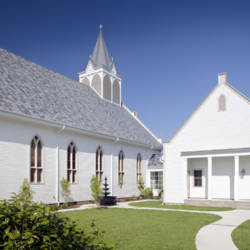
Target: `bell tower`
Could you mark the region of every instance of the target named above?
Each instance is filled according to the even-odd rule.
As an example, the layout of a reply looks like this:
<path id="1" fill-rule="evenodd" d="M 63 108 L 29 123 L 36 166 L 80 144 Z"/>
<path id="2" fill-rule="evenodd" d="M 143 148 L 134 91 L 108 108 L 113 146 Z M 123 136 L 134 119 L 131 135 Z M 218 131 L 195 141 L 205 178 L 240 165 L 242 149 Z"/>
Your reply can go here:
<path id="1" fill-rule="evenodd" d="M 91 56 L 90 57 L 87 65 L 84 71 L 78 73 L 80 82 L 89 86 L 96 91 L 96 93 L 106 100 L 121 106 L 121 76 L 117 72 L 114 61 L 110 58 L 104 38 L 102 30 L 103 26 L 101 24 L 99 27 L 99 32 L 95 46 Z"/>

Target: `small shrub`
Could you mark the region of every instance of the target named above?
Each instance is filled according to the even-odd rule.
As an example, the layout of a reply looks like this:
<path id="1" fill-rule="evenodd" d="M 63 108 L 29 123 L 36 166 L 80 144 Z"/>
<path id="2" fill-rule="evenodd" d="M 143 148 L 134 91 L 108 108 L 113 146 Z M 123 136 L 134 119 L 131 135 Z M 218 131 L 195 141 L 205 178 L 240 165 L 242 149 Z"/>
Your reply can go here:
<path id="1" fill-rule="evenodd" d="M 144 198 L 146 199 L 153 198 L 153 195 L 152 188 L 147 188 L 143 190 L 143 195 L 142 193 L 143 197 Z"/>
<path id="2" fill-rule="evenodd" d="M 70 186 L 70 184 L 68 180 L 64 178 L 63 178 L 60 183 L 61 185 L 61 194 L 65 202 L 69 202 L 69 198 L 71 193 Z"/>
<path id="3" fill-rule="evenodd" d="M 136 195 L 132 196 L 132 200 L 138 200 L 138 196 L 134 196 Z"/>
<path id="4" fill-rule="evenodd" d="M 153 195 L 152 188 L 145 188 L 145 184 L 141 176 L 138 181 L 138 189 L 140 192 L 139 200 L 141 198 L 147 199 L 150 198 L 153 198 Z"/>
<path id="5" fill-rule="evenodd" d="M 99 181 L 97 177 L 93 176 L 91 179 L 91 183 L 90 183 L 92 194 L 93 202 L 97 204 L 99 204 L 100 197 L 103 196 L 103 192 L 101 188 L 101 181 Z"/>
<path id="6" fill-rule="evenodd" d="M 29 183 L 25 180 L 18 194 L 13 194 L 12 198 L 8 200 L 4 200 L 0 201 L 0 249 L 14 249 L 18 250 L 29 249 L 77 249 L 75 250 L 82 249 L 90 250 L 94 249 L 101 250 L 108 250 L 113 249 L 114 244 L 107 244 L 103 239 L 103 232 L 101 231 L 92 223 L 91 230 L 86 231 L 78 228 L 77 223 L 62 215 L 56 212 L 55 211 L 56 207 L 52 208 L 41 203 L 36 203 L 32 201 L 31 191 Z"/>

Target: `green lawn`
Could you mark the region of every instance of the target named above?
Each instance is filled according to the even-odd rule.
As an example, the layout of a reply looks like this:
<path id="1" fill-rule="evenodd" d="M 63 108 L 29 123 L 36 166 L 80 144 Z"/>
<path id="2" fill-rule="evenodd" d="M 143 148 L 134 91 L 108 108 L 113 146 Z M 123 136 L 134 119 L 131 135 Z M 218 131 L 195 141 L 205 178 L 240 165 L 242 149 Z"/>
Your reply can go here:
<path id="1" fill-rule="evenodd" d="M 158 250 L 165 249 L 178 250 L 183 249 L 187 250 L 192 249 L 196 249 L 195 244 L 195 238 L 196 234 L 200 228 L 221 218 L 216 215 L 195 213 L 191 213 L 167 211 L 139 210 L 114 208 L 108 208 L 106 209 L 92 209 L 64 212 L 63 215 L 79 220 L 79 225 L 84 226 L 89 225 L 93 219 L 98 226 L 105 231 L 105 239 L 109 241 L 115 241 L 119 243 L 116 249 L 139 250 Z"/>
<path id="2" fill-rule="evenodd" d="M 160 201 L 141 201 L 143 202 L 139 202 L 129 203 L 129 205 L 139 207 L 149 207 L 156 208 L 175 209 L 180 209 L 189 210 L 208 211 L 225 211 L 234 210 L 234 208 L 228 207 L 213 207 L 207 206 L 209 207 L 201 206 L 196 206 L 178 205 L 162 205 L 162 202 Z"/>
<path id="3" fill-rule="evenodd" d="M 250 250 L 250 220 L 247 221 L 243 223 L 232 232 L 232 238 L 235 244 L 239 249 L 240 250 Z"/>

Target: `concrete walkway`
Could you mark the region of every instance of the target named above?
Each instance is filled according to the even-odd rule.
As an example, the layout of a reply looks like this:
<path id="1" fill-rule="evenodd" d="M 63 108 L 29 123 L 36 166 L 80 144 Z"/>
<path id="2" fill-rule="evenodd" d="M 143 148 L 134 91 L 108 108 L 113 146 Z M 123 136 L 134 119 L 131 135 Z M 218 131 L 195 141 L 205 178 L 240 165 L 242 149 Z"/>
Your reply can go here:
<path id="1" fill-rule="evenodd" d="M 232 240 L 231 235 L 232 231 L 246 220 L 250 220 L 250 210 L 238 210 L 218 212 L 210 211 L 183 210 L 177 209 L 152 208 L 148 207 L 137 207 L 128 205 L 132 202 L 122 202 L 117 205 L 112 207 L 132 209 L 154 210 L 163 211 L 179 211 L 193 213 L 202 213 L 213 214 L 218 215 L 222 217 L 222 219 L 201 228 L 198 232 L 196 236 L 196 246 L 198 250 L 233 250 L 237 249 Z M 69 209 L 61 210 L 61 212 L 65 211 L 79 210 L 93 208 L 97 206 L 93 204 L 88 205 L 82 205 L 78 208 Z M 140 201 L 134 201 L 137 202 L 142 202 Z"/>
<path id="2" fill-rule="evenodd" d="M 232 240 L 231 235 L 232 231 L 246 220 L 250 220 L 250 210 L 232 210 L 234 211 L 216 212 L 210 212 L 217 215 L 222 216 L 222 219 L 206 226 L 200 229 L 196 236 L 196 246 L 198 250 L 223 250 L 221 249 L 232 250 L 237 249 Z"/>

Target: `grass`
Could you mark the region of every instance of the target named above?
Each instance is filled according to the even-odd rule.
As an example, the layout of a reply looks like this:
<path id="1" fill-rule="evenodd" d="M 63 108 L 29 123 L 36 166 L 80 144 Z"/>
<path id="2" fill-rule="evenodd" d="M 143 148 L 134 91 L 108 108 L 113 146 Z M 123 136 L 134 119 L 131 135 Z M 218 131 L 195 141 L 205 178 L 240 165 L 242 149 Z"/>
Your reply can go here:
<path id="1" fill-rule="evenodd" d="M 250 250 L 250 220 L 247 220 L 238 227 L 237 228 L 233 230 L 232 234 L 232 238 L 235 244 L 239 249 L 240 250 Z"/>
<path id="2" fill-rule="evenodd" d="M 200 228 L 221 218 L 216 215 L 195 213 L 191 213 L 168 211 L 138 210 L 114 208 L 108 208 L 106 209 L 90 209 L 74 211 L 64 212 L 62 216 L 67 216 L 73 219 L 77 219 L 80 226 L 85 227 L 89 225 L 94 218 L 96 225 L 105 231 L 104 238 L 108 241 L 114 241 L 118 243 L 116 249 L 122 250 L 126 249 L 141 250 L 156 250 L 167 249 L 172 250 L 183 249 L 187 250 L 192 249 L 196 249 L 195 244 L 195 236 Z"/>
<path id="3" fill-rule="evenodd" d="M 227 211 L 234 210 L 234 208 L 230 207 L 222 207 L 198 206 L 179 205 L 163 205 L 161 201 L 145 201 L 141 202 L 137 202 L 131 203 L 128 205 L 139 207 L 150 207 L 155 208 L 174 209 L 178 209 L 189 210 L 208 211 Z"/>

